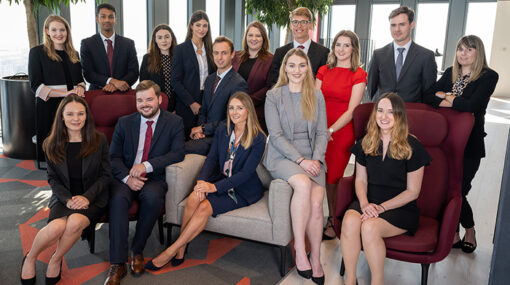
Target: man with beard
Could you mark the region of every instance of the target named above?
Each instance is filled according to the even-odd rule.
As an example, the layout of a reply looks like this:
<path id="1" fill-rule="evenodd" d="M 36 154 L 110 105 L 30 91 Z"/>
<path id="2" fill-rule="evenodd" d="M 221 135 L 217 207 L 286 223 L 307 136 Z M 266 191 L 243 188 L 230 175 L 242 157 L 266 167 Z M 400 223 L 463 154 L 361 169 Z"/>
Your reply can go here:
<path id="1" fill-rule="evenodd" d="M 138 199 L 139 207 L 136 231 L 131 247 L 131 269 L 134 275 L 138 275 L 144 273 L 144 266 L 143 249 L 163 206 L 167 187 L 165 180 L 165 166 L 184 160 L 184 144 L 183 123 L 180 117 L 164 110 L 159 107 L 162 100 L 159 86 L 152 81 L 146 80 L 139 83 L 136 89 L 136 107 L 138 112 L 120 118 L 115 128 L 110 147 L 110 153 L 113 177 L 110 192 L 109 210 L 110 256 L 111 267 L 105 284 L 120 284 L 120 280 L 127 274 L 126 263 L 128 259 L 128 238 L 129 230 L 128 211 L 134 199 Z"/>

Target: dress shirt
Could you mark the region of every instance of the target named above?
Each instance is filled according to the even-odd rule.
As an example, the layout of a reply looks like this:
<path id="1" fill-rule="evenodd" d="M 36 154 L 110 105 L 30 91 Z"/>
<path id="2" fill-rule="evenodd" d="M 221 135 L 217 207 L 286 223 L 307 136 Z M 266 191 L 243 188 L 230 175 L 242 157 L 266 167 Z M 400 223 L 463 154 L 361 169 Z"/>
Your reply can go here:
<path id="1" fill-rule="evenodd" d="M 111 40 L 113 49 L 115 45 L 115 32 L 113 33 L 111 37 L 108 38 L 104 36 L 100 31 L 99 33 L 101 38 L 104 46 L 105 48 L 106 54 L 107 52 L 107 47 L 108 45 L 106 40 L 108 39 Z M 112 77 L 109 77 L 106 82 L 106 84 L 109 84 Z"/>
<path id="2" fill-rule="evenodd" d="M 295 40 L 293 42 L 293 47 L 296 48 L 301 45 L 304 46 L 303 52 L 304 50 L 305 54 L 308 54 L 308 50 L 311 44 L 311 38 L 308 39 L 308 40 L 301 44 L 299 43 Z"/>
<path id="3" fill-rule="evenodd" d="M 200 84 L 200 90 L 203 90 L 205 81 L 208 75 L 208 67 L 207 56 L 205 48 L 205 44 L 202 45 L 202 55 L 196 53 L 197 49 L 197 46 L 191 40 L 198 62 L 199 66 Z"/>
<path id="4" fill-rule="evenodd" d="M 147 121 L 151 120 L 152 121 L 153 121 L 152 127 L 152 131 L 153 135 L 154 133 L 160 113 L 159 109 L 158 112 L 152 119 L 148 119 L 143 116 L 141 116 L 140 125 L 139 140 L 138 144 L 137 151 L 134 162 L 133 161 L 133 166 L 140 163 L 143 163 L 146 169 L 146 173 L 150 173 L 153 172 L 153 168 L 151 164 L 147 161 L 142 162 L 143 150 L 144 149 L 145 137 L 147 129 Z M 125 184 L 126 183 L 129 177 L 129 175 L 122 180 Z"/>
<path id="5" fill-rule="evenodd" d="M 412 40 L 411 39 L 408 43 L 402 46 L 400 46 L 395 42 L 393 43 L 394 53 L 395 65 L 399 54 L 398 48 L 405 48 L 405 50 L 403 52 L 403 60 L 402 65 L 404 65 L 405 61 L 407 55 L 412 42 Z"/>
<path id="6" fill-rule="evenodd" d="M 217 71 L 217 76 L 221 77 L 220 78 L 220 79 L 217 84 L 215 90 L 213 90 L 212 94 L 214 94 L 217 88 L 220 84 L 222 80 L 228 72 L 232 69 L 232 64 L 229 68 L 222 73 L 220 75 Z"/>

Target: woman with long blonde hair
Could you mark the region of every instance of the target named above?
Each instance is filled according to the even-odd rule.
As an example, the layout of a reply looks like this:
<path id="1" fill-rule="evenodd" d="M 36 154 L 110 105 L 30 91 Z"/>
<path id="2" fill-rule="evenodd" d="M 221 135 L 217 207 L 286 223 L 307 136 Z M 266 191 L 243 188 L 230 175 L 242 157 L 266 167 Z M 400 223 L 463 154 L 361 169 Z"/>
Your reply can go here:
<path id="1" fill-rule="evenodd" d="M 324 197 L 325 177 L 325 163 L 324 158 L 328 138 L 325 103 L 321 91 L 314 88 L 314 81 L 309 59 L 302 49 L 295 48 L 288 51 L 284 58 L 280 68 L 278 80 L 274 88 L 268 91 L 265 106 L 266 122 L 269 134 L 269 141 L 266 155 L 264 159 L 264 164 L 273 177 L 282 179 L 288 182 L 294 191 L 291 201 L 290 209 L 296 254 L 296 266 L 299 275 L 318 284 L 324 284 L 324 274 L 320 261 L 320 246 L 322 238 L 323 214 L 322 202 Z M 311 244 L 310 260 L 308 260 L 305 247 L 305 233 Z"/>
<path id="2" fill-rule="evenodd" d="M 417 229 L 419 218 L 419 210 L 415 200 L 419 197 L 424 170 L 424 166 L 429 164 L 431 158 L 419 141 L 409 133 L 405 107 L 403 99 L 395 93 L 384 93 L 375 104 L 367 125 L 367 132 L 363 139 L 357 142 L 351 149 L 356 158 L 355 190 L 357 199 L 350 204 L 343 218 L 340 241 L 343 260 L 345 264 L 346 276 L 345 285 L 356 285 L 356 268 L 362 244 L 371 272 L 372 284 L 383 284 L 384 262 L 386 255 L 386 249 L 383 239 L 405 233 L 413 235 Z"/>

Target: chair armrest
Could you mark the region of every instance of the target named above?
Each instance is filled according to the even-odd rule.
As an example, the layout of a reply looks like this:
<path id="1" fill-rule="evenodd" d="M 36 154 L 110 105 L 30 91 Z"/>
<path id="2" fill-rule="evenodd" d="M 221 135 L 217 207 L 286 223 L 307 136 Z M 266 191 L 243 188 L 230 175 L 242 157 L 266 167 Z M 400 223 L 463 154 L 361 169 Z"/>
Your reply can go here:
<path id="1" fill-rule="evenodd" d="M 184 160 L 178 163 L 173 164 L 166 167 L 166 180 L 168 187 L 168 189 L 165 200 L 166 216 L 166 223 L 179 224 L 181 223 L 178 216 L 178 204 L 186 198 L 192 191 L 201 168 L 205 160 L 205 156 L 194 154 L 187 154 Z"/>
<path id="2" fill-rule="evenodd" d="M 268 202 L 269 214 L 272 221 L 272 226 L 273 240 L 276 244 L 283 245 L 287 245 L 292 238 L 292 234 L 290 212 L 290 201 L 292 196 L 293 190 L 287 182 L 281 179 L 276 179 L 271 181 L 269 188 Z"/>
<path id="3" fill-rule="evenodd" d="M 462 202 L 462 198 L 460 194 L 455 196 L 449 200 L 444 210 L 442 218 L 441 225 L 439 231 L 438 243 L 435 251 L 434 262 L 440 261 L 448 255 L 450 251 L 452 246 L 453 240 L 459 220 Z"/>
<path id="4" fill-rule="evenodd" d="M 354 190 L 354 174 L 352 176 L 341 178 L 338 184 L 336 196 L 335 211 L 333 216 L 335 233 L 336 232 L 338 237 L 340 233 L 340 229 L 341 221 L 346 210 L 348 206 L 356 197 Z"/>

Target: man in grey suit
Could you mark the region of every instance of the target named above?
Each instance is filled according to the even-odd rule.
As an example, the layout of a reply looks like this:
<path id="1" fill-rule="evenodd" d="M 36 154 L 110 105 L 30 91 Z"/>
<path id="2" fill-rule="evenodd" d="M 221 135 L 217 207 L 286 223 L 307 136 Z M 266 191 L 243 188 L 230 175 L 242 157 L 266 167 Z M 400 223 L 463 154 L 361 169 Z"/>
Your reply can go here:
<path id="1" fill-rule="evenodd" d="M 411 32 L 415 25 L 414 18 L 414 11 L 406 6 L 402 6 L 392 11 L 389 17 L 391 34 L 395 41 L 379 49 L 375 50 L 369 68 L 368 77 L 367 92 L 372 100 L 376 100 L 382 93 L 389 92 L 395 92 L 407 102 L 422 102 L 424 92 L 428 89 L 436 82 L 437 72 L 437 67 L 433 52 L 415 43 L 411 39 Z"/>

